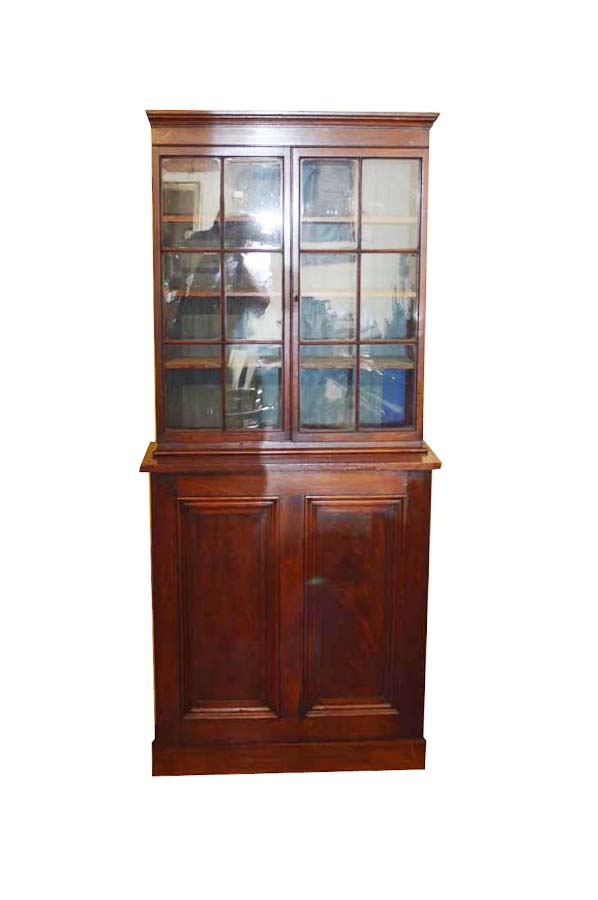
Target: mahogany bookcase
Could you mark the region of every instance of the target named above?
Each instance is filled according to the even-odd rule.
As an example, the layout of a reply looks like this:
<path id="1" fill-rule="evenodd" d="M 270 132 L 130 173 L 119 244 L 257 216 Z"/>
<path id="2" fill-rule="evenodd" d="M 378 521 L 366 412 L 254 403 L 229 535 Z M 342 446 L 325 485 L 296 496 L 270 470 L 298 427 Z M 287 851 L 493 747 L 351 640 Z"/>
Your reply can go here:
<path id="1" fill-rule="evenodd" d="M 423 399 L 428 145 L 435 114 L 371 113 L 271 113 L 150 111 L 153 159 L 154 297 L 157 441 L 150 444 L 141 467 L 151 478 L 151 502 L 156 735 L 152 749 L 155 775 L 424 768 L 423 728 L 431 472 L 441 464 L 423 440 Z"/>

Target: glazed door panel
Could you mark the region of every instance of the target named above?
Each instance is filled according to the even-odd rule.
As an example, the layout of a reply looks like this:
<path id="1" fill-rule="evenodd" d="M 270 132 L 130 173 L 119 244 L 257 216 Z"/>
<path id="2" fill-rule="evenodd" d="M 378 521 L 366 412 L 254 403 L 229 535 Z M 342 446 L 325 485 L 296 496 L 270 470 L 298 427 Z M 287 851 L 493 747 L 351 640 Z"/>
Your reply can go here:
<path id="1" fill-rule="evenodd" d="M 426 233 L 425 202 L 427 151 L 402 149 L 340 148 L 293 148 L 293 315 L 295 390 L 293 398 L 293 441 L 330 441 L 349 438 L 356 442 L 421 440 L 422 403 Z"/>
<path id="2" fill-rule="evenodd" d="M 290 432 L 290 151 L 285 147 L 200 146 L 154 148 L 154 250 L 157 383 L 156 404 L 159 435 L 164 444 L 284 440 Z"/>

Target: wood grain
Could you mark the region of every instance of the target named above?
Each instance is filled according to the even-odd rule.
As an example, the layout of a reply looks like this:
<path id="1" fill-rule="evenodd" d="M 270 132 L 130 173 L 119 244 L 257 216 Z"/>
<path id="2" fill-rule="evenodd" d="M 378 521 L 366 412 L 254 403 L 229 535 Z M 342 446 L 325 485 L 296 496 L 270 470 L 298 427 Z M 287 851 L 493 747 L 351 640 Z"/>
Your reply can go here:
<path id="1" fill-rule="evenodd" d="M 233 745 L 222 747 L 205 745 L 194 747 L 173 747 L 153 744 L 153 774 L 158 776 L 181 775 L 277 773 L 376 770 L 412 770 L 425 768 L 425 739 L 396 741 L 284 743 L 273 745 Z"/>
<path id="2" fill-rule="evenodd" d="M 436 113 L 241 113 L 173 110 L 147 112 L 152 126 L 157 440 L 149 445 L 140 469 L 150 474 L 151 500 L 156 739 L 153 746 L 153 774 L 162 775 L 423 768 L 425 764 L 424 707 L 431 474 L 441 463 L 423 440 L 423 372 L 428 138 Z M 390 158 L 420 159 L 422 172 L 421 219 L 418 247 L 406 252 L 418 253 L 418 333 L 396 343 L 412 344 L 415 362 L 398 355 L 360 361 L 363 366 L 413 367 L 415 421 L 401 430 L 304 433 L 299 422 L 299 294 L 299 165 L 305 155 L 326 158 Z M 164 383 L 165 369 L 216 367 L 224 371 L 225 340 L 189 341 L 166 339 L 162 308 L 160 172 L 163 158 L 182 161 L 189 157 L 278 157 L 283 165 L 283 309 L 282 420 L 278 432 L 166 429 Z M 216 248 L 182 248 L 179 252 L 227 253 L 221 227 Z M 303 362 L 319 366 L 339 363 L 338 357 L 308 358 Z M 224 317 L 224 285 L 214 288 Z M 200 344 L 221 349 L 214 360 Z"/>
<path id="3" fill-rule="evenodd" d="M 208 716 L 276 715 L 277 695 L 278 600 L 277 596 L 278 544 L 277 498 L 236 497 L 226 498 L 178 498 L 179 570 L 183 639 L 183 707 L 185 715 Z"/>

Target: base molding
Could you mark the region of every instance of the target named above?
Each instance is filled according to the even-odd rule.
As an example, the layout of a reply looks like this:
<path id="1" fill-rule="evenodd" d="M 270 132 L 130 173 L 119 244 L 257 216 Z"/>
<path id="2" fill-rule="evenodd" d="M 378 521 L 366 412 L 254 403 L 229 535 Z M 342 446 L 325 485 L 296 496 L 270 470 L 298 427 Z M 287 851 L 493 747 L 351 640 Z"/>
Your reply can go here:
<path id="1" fill-rule="evenodd" d="M 424 769 L 426 743 L 424 738 L 414 739 L 288 743 L 178 746 L 161 746 L 154 741 L 152 748 L 154 776 L 181 775 L 277 773 L 305 772 Z"/>

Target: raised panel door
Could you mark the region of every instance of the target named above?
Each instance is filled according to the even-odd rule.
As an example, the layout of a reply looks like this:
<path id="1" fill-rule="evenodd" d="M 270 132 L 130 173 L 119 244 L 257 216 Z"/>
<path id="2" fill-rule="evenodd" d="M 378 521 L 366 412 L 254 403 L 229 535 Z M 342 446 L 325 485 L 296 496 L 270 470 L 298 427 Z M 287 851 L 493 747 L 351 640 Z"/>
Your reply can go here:
<path id="1" fill-rule="evenodd" d="M 303 711 L 307 716 L 372 713 L 397 715 L 393 677 L 393 649 L 399 616 L 400 576 L 402 566 L 401 537 L 404 504 L 401 497 L 308 498 L 306 502 L 305 531 L 306 564 L 305 569 L 305 655 Z"/>
<path id="2" fill-rule="evenodd" d="M 277 670 L 278 612 L 276 558 L 277 534 L 277 507 L 275 498 L 223 498 L 204 497 L 178 500 L 179 520 L 180 585 L 182 623 L 182 681 L 183 717 L 203 718 L 276 717 L 278 674 Z"/>

